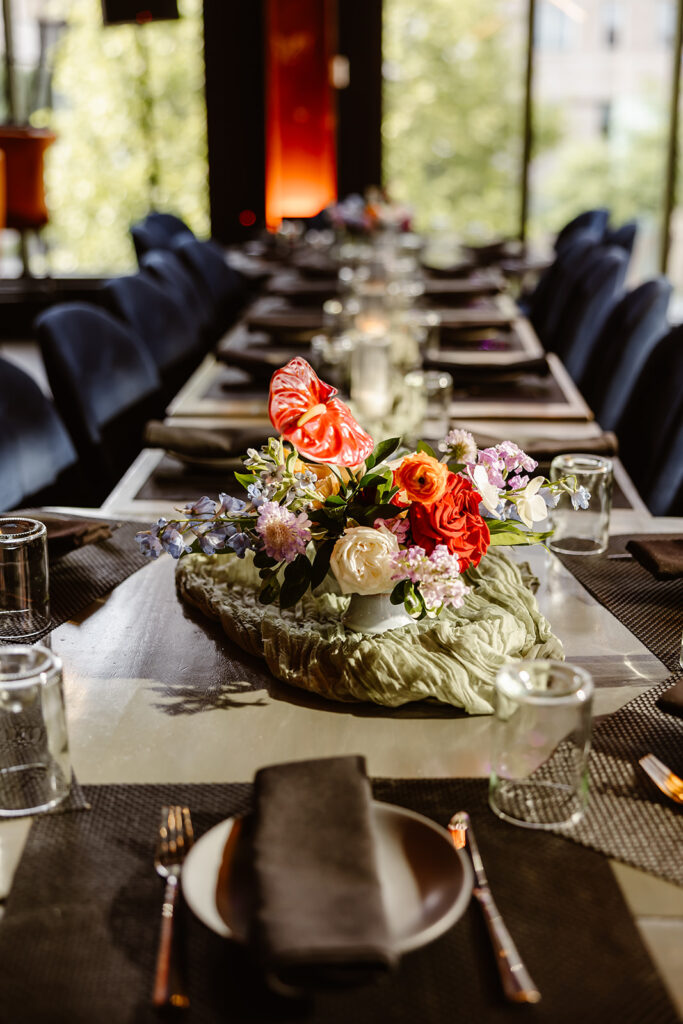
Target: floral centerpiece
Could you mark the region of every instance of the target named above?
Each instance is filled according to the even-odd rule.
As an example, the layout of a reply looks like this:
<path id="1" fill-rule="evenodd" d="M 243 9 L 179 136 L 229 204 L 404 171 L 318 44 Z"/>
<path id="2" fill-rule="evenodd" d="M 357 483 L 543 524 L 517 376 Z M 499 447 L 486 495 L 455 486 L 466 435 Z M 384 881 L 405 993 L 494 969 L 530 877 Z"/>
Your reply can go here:
<path id="1" fill-rule="evenodd" d="M 387 594 L 415 620 L 437 616 L 444 607 L 460 607 L 468 591 L 467 573 L 479 564 L 491 545 L 534 544 L 550 535 L 533 530 L 563 493 L 569 493 L 576 507 L 587 505 L 589 495 L 572 477 L 550 482 L 542 476 L 528 477 L 538 464 L 510 440 L 479 451 L 470 433 L 454 429 L 434 449 L 421 441 L 414 451 L 402 451 L 399 437 L 374 443 L 337 396 L 337 390 L 320 380 L 305 359 L 296 357 L 272 376 L 268 414 L 278 434 L 257 450 L 249 449 L 243 459 L 244 471 L 234 475 L 246 491 L 243 500 L 223 493 L 215 500 L 206 495 L 179 510 L 178 519 L 162 519 L 136 537 L 142 551 L 155 558 L 164 550 L 176 558 L 188 553 L 250 555 L 260 575 L 259 601 L 288 608 L 332 576 L 342 593 L 365 596 Z"/>
<path id="2" fill-rule="evenodd" d="M 354 235 L 371 235 L 376 232 L 387 231 L 410 232 L 412 225 L 412 212 L 409 207 L 392 201 L 382 189 L 369 188 L 364 196 L 354 193 L 335 203 L 328 206 L 325 211 L 334 229 Z"/>

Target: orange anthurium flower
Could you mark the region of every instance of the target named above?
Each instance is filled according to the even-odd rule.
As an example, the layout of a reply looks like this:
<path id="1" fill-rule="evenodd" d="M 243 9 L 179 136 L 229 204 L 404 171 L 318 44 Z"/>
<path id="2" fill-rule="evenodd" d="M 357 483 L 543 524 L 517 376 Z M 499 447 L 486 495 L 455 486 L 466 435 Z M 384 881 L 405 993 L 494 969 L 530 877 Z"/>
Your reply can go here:
<path id="1" fill-rule="evenodd" d="M 304 456 L 318 462 L 350 467 L 362 463 L 374 448 L 374 441 L 356 422 L 347 406 L 335 397 L 337 390 L 319 379 L 308 362 L 299 356 L 274 373 L 270 383 L 269 415 L 274 428 Z"/>

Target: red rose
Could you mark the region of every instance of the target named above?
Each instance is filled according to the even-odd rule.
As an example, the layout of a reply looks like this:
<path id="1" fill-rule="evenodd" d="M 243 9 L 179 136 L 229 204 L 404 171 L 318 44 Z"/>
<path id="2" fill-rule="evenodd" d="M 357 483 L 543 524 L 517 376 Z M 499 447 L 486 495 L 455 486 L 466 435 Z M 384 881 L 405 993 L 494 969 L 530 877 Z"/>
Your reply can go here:
<path id="1" fill-rule="evenodd" d="M 430 554 L 438 544 L 445 544 L 450 552 L 459 558 L 461 571 L 479 564 L 490 543 L 490 533 L 486 523 L 479 513 L 480 496 L 467 479 L 458 474 L 450 474 L 448 489 L 439 501 L 428 505 L 417 503 L 411 504 L 409 516 L 414 542 Z"/>

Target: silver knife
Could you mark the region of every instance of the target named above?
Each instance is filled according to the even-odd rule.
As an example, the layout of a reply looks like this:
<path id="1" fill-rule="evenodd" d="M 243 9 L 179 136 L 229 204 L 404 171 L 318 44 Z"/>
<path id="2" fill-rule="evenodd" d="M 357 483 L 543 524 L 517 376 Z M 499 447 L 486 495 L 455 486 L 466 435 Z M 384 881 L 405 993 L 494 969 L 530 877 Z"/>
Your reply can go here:
<path id="1" fill-rule="evenodd" d="M 494 951 L 503 989 L 507 999 L 516 1003 L 536 1003 L 540 1001 L 541 995 L 531 978 L 497 907 L 493 898 L 468 813 L 463 810 L 453 815 L 448 826 L 454 845 L 459 849 L 468 848 L 473 866 L 476 882 L 473 892 L 481 906 Z"/>

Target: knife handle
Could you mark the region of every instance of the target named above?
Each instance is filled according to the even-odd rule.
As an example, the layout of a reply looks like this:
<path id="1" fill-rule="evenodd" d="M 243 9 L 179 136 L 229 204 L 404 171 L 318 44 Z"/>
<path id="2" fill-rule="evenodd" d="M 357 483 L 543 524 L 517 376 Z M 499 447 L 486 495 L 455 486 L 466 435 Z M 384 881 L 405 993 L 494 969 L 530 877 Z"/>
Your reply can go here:
<path id="1" fill-rule="evenodd" d="M 489 890 L 476 887 L 473 891 L 481 906 L 494 950 L 497 965 L 503 989 L 507 999 L 516 1003 L 536 1003 L 540 1001 L 541 995 L 530 976 Z"/>

